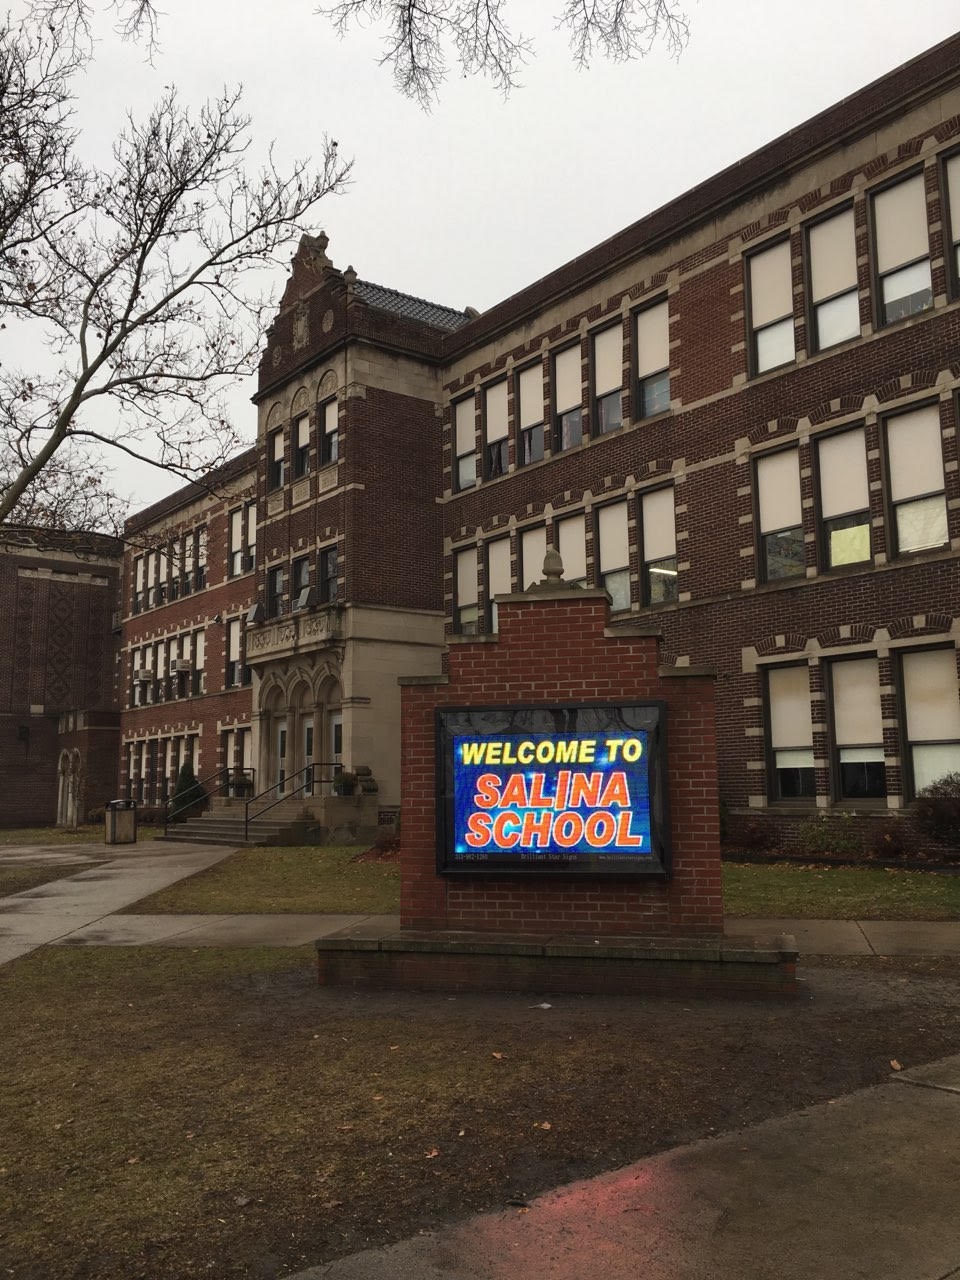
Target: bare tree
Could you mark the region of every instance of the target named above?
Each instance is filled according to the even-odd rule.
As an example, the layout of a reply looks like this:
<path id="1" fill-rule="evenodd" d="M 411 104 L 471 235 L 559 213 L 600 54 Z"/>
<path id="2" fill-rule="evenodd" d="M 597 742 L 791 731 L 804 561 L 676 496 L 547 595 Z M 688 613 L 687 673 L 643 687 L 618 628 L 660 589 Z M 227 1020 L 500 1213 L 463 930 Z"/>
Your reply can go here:
<path id="1" fill-rule="evenodd" d="M 379 64 L 391 67 L 398 90 L 428 108 L 437 97 L 452 60 L 466 76 L 484 74 L 506 95 L 517 86 L 520 70 L 535 52 L 531 38 L 511 29 L 507 15 L 510 0 L 331 0 L 318 11 L 328 17 L 342 38 L 354 24 L 373 23 L 385 29 L 384 51 Z M 682 0 L 564 0 L 555 25 L 568 33 L 575 64 L 585 68 L 597 54 L 618 62 L 646 56 L 659 41 L 673 57 L 680 55 L 689 37 L 689 22 Z"/>
<path id="2" fill-rule="evenodd" d="M 89 449 L 106 446 L 193 480 L 229 455 L 238 443 L 221 400 L 228 383 L 253 371 L 271 299 L 263 293 L 264 269 L 286 264 L 285 251 L 324 196 L 344 189 L 351 166 L 338 158 L 337 143 L 324 137 L 317 169 L 301 161 L 282 173 L 271 154 L 255 171 L 249 166 L 250 122 L 240 109 L 240 91 L 226 91 L 193 113 L 170 88 L 143 121 L 130 117 L 114 144 L 112 164 L 99 172 L 81 163 L 72 124 L 70 84 L 89 56 L 89 7 L 80 0 L 44 0 L 30 22 L 0 30 L 0 315 L 6 343 L 31 352 L 30 368 L 0 362 L 0 520 L 108 514 L 111 506 Z M 133 0 L 116 11 L 127 33 L 153 35 L 153 7 L 144 0 Z"/>

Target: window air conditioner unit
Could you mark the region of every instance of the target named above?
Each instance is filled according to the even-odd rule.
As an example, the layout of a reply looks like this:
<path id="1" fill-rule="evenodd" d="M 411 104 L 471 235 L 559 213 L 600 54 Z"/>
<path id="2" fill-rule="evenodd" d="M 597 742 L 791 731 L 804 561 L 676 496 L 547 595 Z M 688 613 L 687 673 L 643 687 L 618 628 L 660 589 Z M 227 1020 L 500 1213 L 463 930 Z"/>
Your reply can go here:
<path id="1" fill-rule="evenodd" d="M 251 605 L 247 612 L 245 621 L 247 626 L 256 625 L 263 621 L 264 613 L 263 605 L 258 601 Z"/>
<path id="2" fill-rule="evenodd" d="M 134 667 L 134 679 L 141 682 L 147 682 L 152 678 L 152 674 L 149 669 L 142 667 Z"/>
<path id="3" fill-rule="evenodd" d="M 191 664 L 189 660 L 185 659 L 172 659 L 170 665 L 171 674 L 185 673 L 189 673 L 191 669 Z"/>
<path id="4" fill-rule="evenodd" d="M 305 587 L 299 592 L 294 605 L 294 612 L 302 611 L 306 609 L 314 607 L 316 603 L 316 589 L 313 587 Z"/>

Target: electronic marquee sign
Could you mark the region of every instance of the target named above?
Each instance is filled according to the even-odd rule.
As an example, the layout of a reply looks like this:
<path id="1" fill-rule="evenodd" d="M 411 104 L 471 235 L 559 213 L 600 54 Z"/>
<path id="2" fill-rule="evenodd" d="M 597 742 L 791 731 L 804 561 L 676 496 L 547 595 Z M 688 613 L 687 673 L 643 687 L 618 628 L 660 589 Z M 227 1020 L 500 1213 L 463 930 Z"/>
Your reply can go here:
<path id="1" fill-rule="evenodd" d="M 438 709 L 437 863 L 440 874 L 512 873 L 667 877 L 670 867 L 665 765 L 665 705 L 659 702 Z"/>

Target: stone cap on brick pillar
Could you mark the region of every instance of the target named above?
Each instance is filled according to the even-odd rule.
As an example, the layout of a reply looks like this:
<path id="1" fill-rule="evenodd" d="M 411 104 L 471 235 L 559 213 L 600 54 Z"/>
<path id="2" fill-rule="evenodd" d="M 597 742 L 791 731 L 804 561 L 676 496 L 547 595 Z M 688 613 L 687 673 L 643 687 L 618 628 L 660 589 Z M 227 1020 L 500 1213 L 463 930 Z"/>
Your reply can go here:
<path id="1" fill-rule="evenodd" d="M 605 588 L 585 588 L 576 582 L 566 582 L 563 577 L 563 564 L 561 556 L 557 550 L 551 548 L 546 551 L 542 567 L 543 577 L 539 582 L 532 583 L 525 591 L 494 596 L 494 602 L 507 604 L 541 601 L 545 599 L 567 599 L 573 594 L 577 600 L 591 600 L 604 599 L 611 604 L 611 598 Z"/>

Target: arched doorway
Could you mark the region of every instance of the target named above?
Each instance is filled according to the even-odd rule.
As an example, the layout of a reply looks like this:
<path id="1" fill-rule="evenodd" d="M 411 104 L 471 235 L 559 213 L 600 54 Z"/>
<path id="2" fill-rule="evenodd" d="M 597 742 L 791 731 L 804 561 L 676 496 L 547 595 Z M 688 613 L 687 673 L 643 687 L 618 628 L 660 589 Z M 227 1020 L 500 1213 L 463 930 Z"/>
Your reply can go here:
<path id="1" fill-rule="evenodd" d="M 331 793 L 332 763 L 342 758 L 342 693 L 339 679 L 327 668 L 311 670 L 298 666 L 284 674 L 265 676 L 260 691 L 257 724 L 259 738 L 258 757 L 258 786 L 261 791 L 269 788 L 277 798 L 296 795 L 305 797 Z M 307 773 L 308 765 L 327 765 L 315 773 Z"/>

